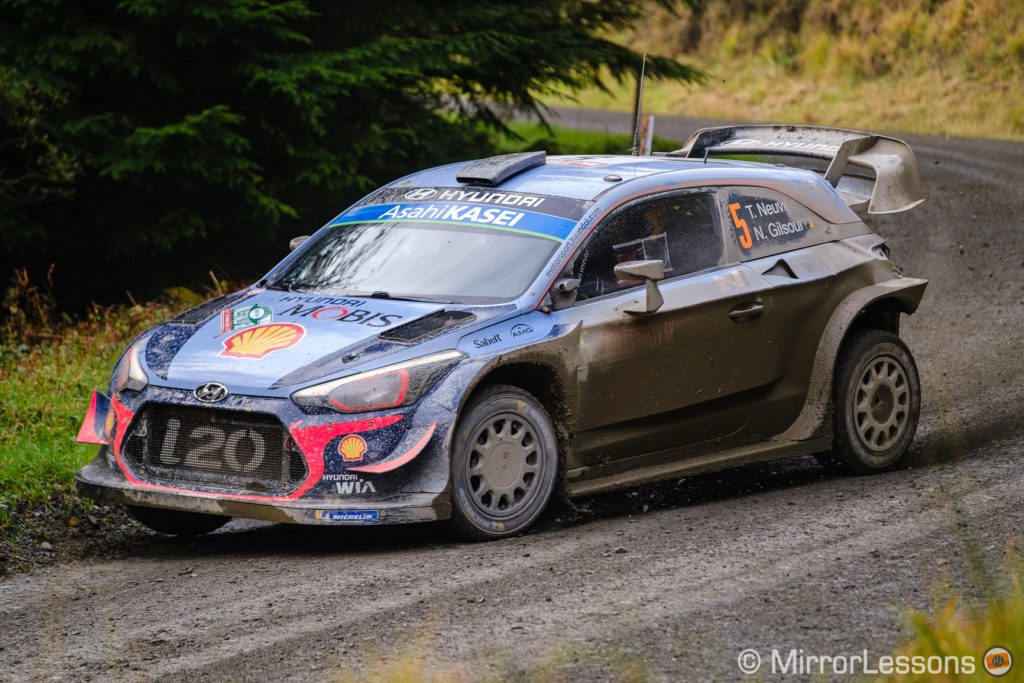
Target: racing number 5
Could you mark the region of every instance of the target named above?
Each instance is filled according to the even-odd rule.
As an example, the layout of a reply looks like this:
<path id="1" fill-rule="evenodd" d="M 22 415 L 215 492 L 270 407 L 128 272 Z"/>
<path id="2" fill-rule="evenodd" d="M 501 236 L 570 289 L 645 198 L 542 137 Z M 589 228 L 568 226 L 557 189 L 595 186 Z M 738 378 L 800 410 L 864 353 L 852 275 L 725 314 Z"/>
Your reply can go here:
<path id="1" fill-rule="evenodd" d="M 733 203 L 728 206 L 732 219 L 735 225 L 736 230 L 743 231 L 739 238 L 740 245 L 745 249 L 750 249 L 752 246 L 752 240 L 746 220 L 738 217 L 737 210 L 742 206 L 738 203 Z"/>

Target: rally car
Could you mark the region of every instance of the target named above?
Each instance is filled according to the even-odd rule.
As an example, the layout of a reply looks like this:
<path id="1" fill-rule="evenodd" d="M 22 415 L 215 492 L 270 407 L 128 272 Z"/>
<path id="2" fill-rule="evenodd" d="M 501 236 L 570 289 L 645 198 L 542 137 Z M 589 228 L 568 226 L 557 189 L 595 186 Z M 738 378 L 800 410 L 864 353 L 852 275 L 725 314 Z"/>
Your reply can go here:
<path id="1" fill-rule="evenodd" d="M 156 531 L 177 534 L 207 533 L 234 517 L 312 524 L 382 524 L 448 519 L 469 538 L 494 538 L 521 532 L 536 521 L 555 494 L 571 497 L 770 458 L 815 454 L 823 464 L 864 474 L 892 467 L 904 456 L 916 430 L 920 406 L 919 371 L 899 333 L 900 317 L 917 309 L 927 281 L 901 276 L 884 241 L 864 222 L 869 214 L 905 211 L 923 201 L 912 151 L 899 140 L 857 131 L 793 126 L 740 126 L 700 130 L 677 152 L 652 156 L 552 156 L 526 152 L 443 166 L 410 175 L 374 191 L 309 237 L 293 240 L 293 251 L 261 280 L 241 291 L 213 300 L 140 334 L 118 361 L 107 393 L 94 393 L 78 440 L 102 445 L 97 458 L 76 475 L 85 495 L 124 503 L 136 518 Z"/>

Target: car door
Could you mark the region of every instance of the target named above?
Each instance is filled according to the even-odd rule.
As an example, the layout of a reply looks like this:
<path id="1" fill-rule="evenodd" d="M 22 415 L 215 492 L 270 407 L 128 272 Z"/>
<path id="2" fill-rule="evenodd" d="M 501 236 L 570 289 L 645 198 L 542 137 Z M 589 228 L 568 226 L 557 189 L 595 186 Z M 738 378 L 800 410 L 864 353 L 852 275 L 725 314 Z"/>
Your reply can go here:
<path id="1" fill-rule="evenodd" d="M 837 239 L 834 227 L 795 199 L 771 189 L 754 186 L 720 188 L 720 211 L 732 234 L 730 238 L 742 262 L 770 284 L 774 310 L 769 342 L 778 352 L 781 371 L 779 380 L 763 398 L 760 409 L 749 425 L 750 430 L 768 436 L 782 432 L 795 420 L 804 405 L 817 348 L 825 328 L 836 306 L 850 292 L 850 285 L 842 286 L 837 277 L 839 270 L 824 245 Z"/>
<path id="2" fill-rule="evenodd" d="M 735 261 L 737 255 L 725 238 L 713 190 L 658 195 L 634 202 L 608 216 L 562 274 L 581 280 L 575 306 L 556 313 L 564 323 L 583 322 L 578 371 L 579 406 L 577 451 L 581 464 L 592 465 L 715 439 L 741 439 L 757 394 L 779 376 L 778 349 L 771 346 L 766 332 L 773 308 L 769 284 L 758 274 Z M 657 259 L 665 261 L 665 278 L 659 285 L 665 300 L 660 310 L 647 314 L 627 314 L 621 309 L 644 297 L 643 282 L 618 279 L 613 267 L 621 261 Z"/>

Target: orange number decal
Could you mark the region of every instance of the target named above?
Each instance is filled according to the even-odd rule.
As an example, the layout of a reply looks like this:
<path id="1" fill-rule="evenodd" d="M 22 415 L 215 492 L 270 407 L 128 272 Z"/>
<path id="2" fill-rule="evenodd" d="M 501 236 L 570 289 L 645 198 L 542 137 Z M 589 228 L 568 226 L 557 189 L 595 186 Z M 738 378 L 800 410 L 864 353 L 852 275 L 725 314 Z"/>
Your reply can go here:
<path id="1" fill-rule="evenodd" d="M 737 215 L 737 210 L 742 206 L 738 203 L 733 203 L 728 206 L 737 231 L 741 229 L 742 233 L 739 237 L 740 245 L 745 249 L 751 249 L 752 245 L 752 241 L 748 226 L 746 221 Z"/>

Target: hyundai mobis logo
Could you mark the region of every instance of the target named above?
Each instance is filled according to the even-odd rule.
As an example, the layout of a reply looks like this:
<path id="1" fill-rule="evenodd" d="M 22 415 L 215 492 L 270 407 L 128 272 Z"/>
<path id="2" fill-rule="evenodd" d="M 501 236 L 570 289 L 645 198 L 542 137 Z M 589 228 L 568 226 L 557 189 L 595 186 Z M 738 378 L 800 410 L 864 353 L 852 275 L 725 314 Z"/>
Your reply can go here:
<path id="1" fill-rule="evenodd" d="M 196 398 L 205 403 L 213 403 L 223 401 L 228 395 L 228 390 L 226 386 L 217 382 L 208 382 L 197 387 L 193 392 Z"/>

